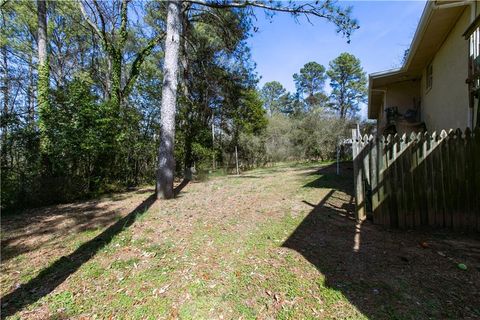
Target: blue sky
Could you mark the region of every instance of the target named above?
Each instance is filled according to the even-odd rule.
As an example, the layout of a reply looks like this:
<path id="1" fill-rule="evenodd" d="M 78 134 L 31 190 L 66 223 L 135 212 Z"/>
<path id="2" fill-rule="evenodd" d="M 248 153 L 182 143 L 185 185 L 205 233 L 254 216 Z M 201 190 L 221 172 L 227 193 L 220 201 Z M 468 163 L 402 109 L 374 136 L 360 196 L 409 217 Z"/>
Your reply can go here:
<path id="1" fill-rule="evenodd" d="M 332 24 L 320 19 L 313 19 L 314 26 L 303 19 L 298 23 L 290 16 L 286 14 L 277 14 L 270 23 L 261 10 L 257 12 L 258 21 L 254 24 L 260 29 L 248 41 L 252 50 L 252 57 L 257 65 L 257 72 L 261 77 L 260 86 L 266 82 L 275 80 L 281 82 L 286 89 L 293 92 L 295 88 L 292 75 L 300 70 L 303 65 L 310 61 L 315 61 L 327 67 L 329 62 L 343 52 L 348 52 L 353 54 L 361 60 L 364 70 L 368 73 L 376 72 L 400 66 L 404 51 L 408 48 L 425 5 L 425 1 L 341 1 L 339 5 L 353 7 L 352 16 L 358 20 L 360 27 L 351 37 L 351 43 L 347 44 L 345 38 L 335 32 L 335 28 Z"/>

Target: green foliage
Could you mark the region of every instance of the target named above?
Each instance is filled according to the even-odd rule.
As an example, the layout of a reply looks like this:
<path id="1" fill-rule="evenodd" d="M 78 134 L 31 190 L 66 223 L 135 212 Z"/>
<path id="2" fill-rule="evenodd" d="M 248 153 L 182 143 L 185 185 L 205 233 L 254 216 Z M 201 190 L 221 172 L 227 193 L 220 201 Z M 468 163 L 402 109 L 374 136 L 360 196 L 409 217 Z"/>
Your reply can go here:
<path id="1" fill-rule="evenodd" d="M 321 109 L 317 109 L 301 117 L 296 127 L 293 135 L 294 143 L 298 148 L 297 152 L 305 158 L 324 161 L 331 160 L 335 158 L 338 142 L 348 137 L 349 133 L 348 126 L 352 124 L 343 119 L 338 119 L 333 115 Z"/>
<path id="2" fill-rule="evenodd" d="M 53 102 L 48 115 L 44 114 L 42 124 L 45 128 L 43 133 L 45 140 L 53 142 L 45 145 L 40 159 L 40 152 L 35 151 L 40 135 L 28 127 L 11 133 L 6 140 L 13 144 L 13 138 L 24 143 L 25 164 L 18 168 L 24 173 L 17 175 L 11 170 L 2 170 L 2 208 L 12 209 L 14 205 L 28 206 L 68 201 L 98 193 L 112 191 L 129 186 L 153 181 L 153 172 L 148 170 L 150 165 L 154 165 L 156 144 L 149 137 L 145 137 L 139 124 L 143 116 L 135 109 L 127 107 L 121 118 L 117 111 L 116 106 L 109 101 L 102 101 L 93 92 L 90 78 L 79 75 L 62 89 L 52 91 L 51 98 Z"/>
<path id="3" fill-rule="evenodd" d="M 5 74 L 2 80 L 1 192 L 3 211 L 67 201 L 154 182 L 160 127 L 161 88 L 163 81 L 161 66 L 164 60 L 163 48 L 159 45 L 165 32 L 166 4 L 160 1 L 77 1 L 47 1 L 47 62 L 39 66 L 37 42 L 38 20 L 35 2 L 5 2 L 2 6 L 2 35 L 0 39 L 2 70 Z M 307 111 L 324 104 L 326 98 L 323 92 L 324 68 L 317 63 L 308 63 L 296 77 L 298 91 L 296 95 L 288 93 L 279 82 L 266 83 L 261 92 L 257 90 L 258 79 L 246 40 L 252 32 L 255 12 L 249 3 L 239 8 L 230 8 L 210 0 L 207 6 L 187 5 L 183 14 L 183 19 L 180 61 L 181 69 L 176 120 L 175 146 L 176 174 L 182 176 L 185 169 L 195 167 L 199 170 L 210 170 L 214 161 L 220 167 L 234 167 L 235 148 L 239 153 L 243 167 L 254 167 L 273 161 L 306 157 L 320 157 L 330 153 L 309 145 L 308 152 L 303 150 L 305 140 L 313 135 L 310 125 L 302 125 Z M 288 8 L 300 14 L 322 16 L 334 23 L 347 37 L 356 26 L 356 21 L 350 18 L 350 11 L 330 3 L 316 4 L 303 13 L 305 7 L 293 2 L 276 4 L 269 9 Z"/>
<path id="4" fill-rule="evenodd" d="M 331 107 L 338 112 L 341 118 L 345 118 L 349 114 L 353 116 L 357 112 L 359 111 L 359 104 L 366 101 L 367 91 L 367 81 L 366 74 L 361 66 L 360 60 L 353 55 L 348 53 L 343 53 L 329 63 L 329 69 L 326 74 L 331 78 L 330 85 L 332 88 L 332 92 L 330 97 L 331 103 Z"/>
<path id="5" fill-rule="evenodd" d="M 324 92 L 324 86 L 326 78 L 324 66 L 315 62 L 307 62 L 300 70 L 299 74 L 294 74 L 293 76 L 296 87 L 298 93 L 303 96 L 307 105 L 311 108 L 311 107 L 320 105 L 320 103 L 324 101 L 323 97 L 325 97 Z"/>
<path id="6" fill-rule="evenodd" d="M 295 160 L 319 160 L 323 161 L 335 159 L 337 146 L 340 141 L 348 137 L 349 132 L 348 128 L 352 126 L 352 122 L 343 119 L 339 119 L 333 114 L 324 109 L 316 108 L 310 112 L 292 116 L 281 114 L 276 114 L 268 118 L 268 123 L 264 131 L 259 134 L 255 134 L 242 133 L 239 140 L 240 156 L 244 168 L 249 168 L 264 165 L 268 163 Z"/>
<path id="7" fill-rule="evenodd" d="M 84 79 L 76 79 L 64 89 L 54 92 L 55 103 L 52 107 L 52 112 L 49 118 L 45 119 L 46 135 L 49 141 L 54 141 L 46 151 L 49 164 L 45 169 L 43 176 L 44 180 L 48 179 L 56 182 L 54 187 L 58 190 L 47 190 L 57 195 L 63 193 L 65 197 L 63 201 L 70 200 L 79 195 L 85 195 L 98 188 L 101 178 L 94 174 L 99 171 L 98 163 L 102 156 L 113 150 L 114 139 L 112 129 L 115 124 L 115 120 L 112 116 L 111 103 L 99 103 L 97 97 L 92 94 L 90 87 Z"/>
<path id="8" fill-rule="evenodd" d="M 263 103 L 259 96 L 258 91 L 251 89 L 243 91 L 241 96 L 238 110 L 235 119 L 242 132 L 249 134 L 258 134 L 262 132 L 267 126 L 267 119 L 263 107 Z"/>
<path id="9" fill-rule="evenodd" d="M 262 102 L 255 88 L 256 82 L 249 50 L 245 42 L 250 26 L 250 14 L 236 10 L 225 10 L 208 9 L 203 13 L 196 15 L 194 21 L 187 21 L 184 32 L 189 41 L 183 48 L 182 66 L 184 66 L 183 82 L 181 84 L 177 116 L 175 154 L 177 174 L 182 175 L 184 168 L 190 170 L 193 166 L 199 171 L 211 169 L 214 158 L 219 167 L 232 165 L 232 155 L 242 133 L 255 134 L 261 132 L 266 125 L 265 113 Z"/>
<path id="10" fill-rule="evenodd" d="M 281 85 L 278 81 L 266 82 L 261 90 L 261 97 L 264 102 L 264 106 L 270 116 L 279 113 L 284 112 L 288 107 L 289 100 L 289 96 L 286 91 L 282 84 Z"/>
<path id="11" fill-rule="evenodd" d="M 261 94 L 264 104 L 264 108 L 268 113 L 268 123 L 265 130 L 260 135 L 244 134 L 239 139 L 242 163 L 245 168 L 274 162 L 293 160 L 318 160 L 325 161 L 335 159 L 339 143 L 349 137 L 349 128 L 353 126 L 353 117 L 363 99 L 366 88 L 366 79 L 359 60 L 352 55 L 345 53 L 330 63 L 330 68 L 327 73 L 322 65 L 315 62 L 310 62 L 304 65 L 299 72 L 293 75 L 297 90 L 296 95 L 289 94 L 281 84 L 275 81 L 266 83 L 261 90 Z M 328 75 L 332 89 L 330 97 L 325 94 L 324 87 Z M 342 146 L 340 156 L 346 157 L 347 153 Z"/>

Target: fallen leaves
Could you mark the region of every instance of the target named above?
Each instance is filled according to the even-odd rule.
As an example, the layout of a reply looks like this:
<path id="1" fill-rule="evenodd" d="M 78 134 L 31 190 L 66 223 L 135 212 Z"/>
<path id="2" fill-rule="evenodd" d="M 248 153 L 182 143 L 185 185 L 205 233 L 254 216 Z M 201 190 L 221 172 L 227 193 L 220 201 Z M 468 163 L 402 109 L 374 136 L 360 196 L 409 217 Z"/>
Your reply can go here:
<path id="1" fill-rule="evenodd" d="M 156 298 L 159 296 L 157 295 L 161 295 L 167 292 L 168 289 L 170 288 L 171 284 L 168 284 L 160 288 L 155 288 L 152 293 L 152 295 Z"/>

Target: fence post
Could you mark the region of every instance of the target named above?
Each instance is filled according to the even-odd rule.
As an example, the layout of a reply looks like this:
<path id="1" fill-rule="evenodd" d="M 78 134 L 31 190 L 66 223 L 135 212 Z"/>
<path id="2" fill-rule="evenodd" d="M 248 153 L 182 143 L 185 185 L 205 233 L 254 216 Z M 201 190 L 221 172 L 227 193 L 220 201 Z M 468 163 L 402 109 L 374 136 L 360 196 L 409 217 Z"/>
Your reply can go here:
<path id="1" fill-rule="evenodd" d="M 371 197 L 372 201 L 372 215 L 375 222 L 375 217 L 378 213 L 379 200 L 378 179 L 378 148 L 379 142 L 377 138 L 370 136 L 372 145 L 371 148 L 370 166 L 371 170 L 371 187 L 372 193 Z"/>
<path id="2" fill-rule="evenodd" d="M 366 216 L 365 207 L 365 199 L 363 189 L 363 159 L 361 159 L 362 150 L 361 137 L 356 129 L 352 129 L 352 150 L 353 154 L 354 174 L 355 195 L 356 213 L 356 220 L 360 221 L 364 220 Z"/>

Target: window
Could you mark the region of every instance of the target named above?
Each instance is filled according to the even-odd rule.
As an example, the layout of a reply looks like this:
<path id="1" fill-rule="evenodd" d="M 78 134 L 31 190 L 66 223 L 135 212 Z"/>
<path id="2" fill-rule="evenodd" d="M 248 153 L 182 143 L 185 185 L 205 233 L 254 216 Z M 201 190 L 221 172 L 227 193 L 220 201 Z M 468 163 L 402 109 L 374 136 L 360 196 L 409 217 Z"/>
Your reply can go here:
<path id="1" fill-rule="evenodd" d="M 433 68 L 432 64 L 429 64 L 427 68 L 426 75 L 426 89 L 429 90 L 432 88 L 433 78 Z"/>

